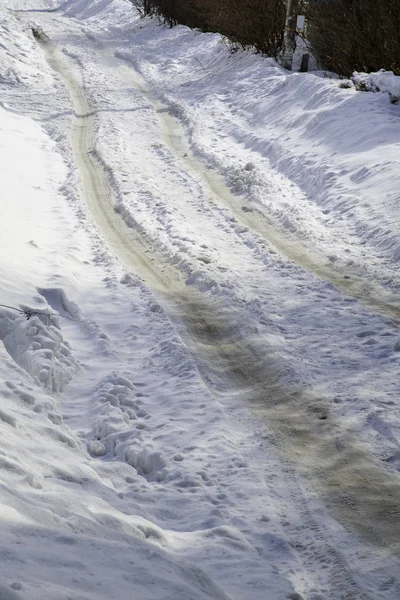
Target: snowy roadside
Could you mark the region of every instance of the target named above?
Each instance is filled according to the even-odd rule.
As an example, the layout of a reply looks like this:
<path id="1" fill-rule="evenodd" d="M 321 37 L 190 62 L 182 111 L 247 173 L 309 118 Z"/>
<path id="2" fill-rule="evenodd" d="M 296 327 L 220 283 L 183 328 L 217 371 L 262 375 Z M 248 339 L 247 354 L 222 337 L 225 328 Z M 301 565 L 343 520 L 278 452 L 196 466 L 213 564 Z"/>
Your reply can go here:
<path id="1" fill-rule="evenodd" d="M 56 85 L 35 44 L 29 50 L 48 86 L 6 88 L 7 112 L 1 112 L 4 144 L 3 177 L 7 182 L 8 235 L 0 237 L 5 246 L 1 289 L 5 303 L 61 312 L 61 333 L 43 318 L 26 321 L 7 310 L 2 313 L 2 336 L 5 346 L 3 395 L 7 403 L 0 427 L 4 428 L 3 501 L 8 522 L 3 543 L 9 562 L 5 591 L 11 598 L 170 598 L 289 599 L 332 600 L 345 593 L 357 597 L 387 599 L 396 594 L 395 563 L 366 545 L 361 554 L 357 540 L 328 516 L 316 499 L 301 510 L 305 485 L 274 454 L 262 426 L 232 394 L 222 407 L 205 386 L 189 353 L 152 294 L 134 273 L 128 273 L 103 245 L 78 195 L 79 182 L 68 143 L 73 111 L 60 81 Z M 116 190 L 143 227 L 159 235 L 158 249 L 175 258 L 191 285 L 244 305 L 243 313 L 275 345 L 278 355 L 290 362 L 296 353 L 305 361 L 304 377 L 315 379 L 319 358 L 325 354 L 320 392 L 329 395 L 340 384 L 346 419 L 351 411 L 355 422 L 364 406 L 367 414 L 358 426 L 361 431 L 368 421 L 381 435 L 376 445 L 395 458 L 398 445 L 390 397 L 398 393 L 394 324 L 361 311 L 325 284 L 314 281 L 280 257 L 271 257 L 251 232 L 243 229 L 218 207 L 208 212 L 200 190 L 178 167 L 169 149 L 158 142 L 159 128 L 151 106 L 144 106 L 140 94 L 133 98 L 132 87 L 120 92 L 109 71 L 101 71 L 94 52 L 79 46 L 81 30 L 96 45 L 122 17 L 131 28 L 125 2 L 68 2 L 63 14 L 47 21 L 65 37 L 61 45 L 72 63 L 80 64 L 98 127 L 96 145 L 115 179 Z M 28 118 L 10 115 L 10 109 L 41 119 L 57 146 Z M 199 200 L 188 213 L 198 229 L 181 216 L 198 194 Z M 360 386 L 366 368 L 373 383 L 363 391 Z M 311 311 L 316 323 L 310 324 L 310 308 L 320 298 L 320 309 Z M 386 376 L 386 398 L 376 398 Z M 11 32 L 24 33 L 4 15 Z M 64 16 L 95 20 L 71 21 L 69 31 Z M 212 236 L 207 248 L 200 247 L 205 235 Z M 16 547 L 21 538 L 25 543 L 23 554 Z M 332 537 L 332 548 L 327 544 L 325 528 Z M 390 429 L 381 415 L 390 413 Z M 250 280 L 257 281 L 259 287 L 249 290 Z M 271 306 L 274 295 L 283 307 Z M 353 385 L 360 397 L 349 397 Z M 134 109 L 120 115 L 116 108 Z M 342 333 L 349 328 L 353 342 Z M 145 155 L 150 141 L 154 152 Z M 343 550 L 349 567 L 336 548 Z M 25 560 L 23 577 L 19 560 Z"/>

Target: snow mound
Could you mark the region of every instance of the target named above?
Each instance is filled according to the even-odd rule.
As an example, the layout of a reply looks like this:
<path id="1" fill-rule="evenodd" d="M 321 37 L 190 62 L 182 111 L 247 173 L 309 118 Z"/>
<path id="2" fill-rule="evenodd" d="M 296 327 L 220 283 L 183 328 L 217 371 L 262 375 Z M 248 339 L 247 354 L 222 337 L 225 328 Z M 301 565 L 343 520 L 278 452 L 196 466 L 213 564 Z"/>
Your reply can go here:
<path id="1" fill-rule="evenodd" d="M 0 53 L 0 87 L 5 84 L 12 85 L 36 85 L 51 82 L 51 74 L 42 54 L 38 49 L 37 44 L 32 33 L 32 29 L 23 25 L 16 16 L 13 15 L 7 7 L 7 2 L 2 2 L 0 6 L 0 35 L 2 51 Z"/>
<path id="2" fill-rule="evenodd" d="M 146 422 L 150 417 L 143 406 L 144 402 L 140 397 L 136 397 L 134 384 L 127 378 L 114 372 L 99 383 L 92 397 L 90 411 L 94 424 L 87 444 L 89 452 L 95 457 L 106 456 L 126 462 L 134 468 L 138 474 L 150 480 L 161 481 L 164 477 L 168 463 L 162 452 L 154 447 L 150 440 L 144 441 L 143 434 L 147 428 Z"/>
<path id="3" fill-rule="evenodd" d="M 73 374 L 79 367 L 78 361 L 74 358 L 68 342 L 64 340 L 54 321 L 50 322 L 45 313 L 34 316 L 28 320 L 22 316 L 13 314 L 5 309 L 0 315 L 0 337 L 8 353 L 15 361 L 21 367 L 32 376 L 36 384 L 52 392 L 59 392 L 71 378 Z"/>
<path id="4" fill-rule="evenodd" d="M 120 13 L 122 17 L 127 11 L 129 17 L 133 12 L 132 5 L 128 2 L 115 2 L 115 0 L 68 0 L 60 5 L 60 2 L 53 0 L 46 0 L 47 11 L 61 13 L 66 16 L 82 20 L 95 19 L 104 20 L 110 22 L 110 16 L 116 19 L 116 14 Z"/>
<path id="5" fill-rule="evenodd" d="M 352 78 L 353 82 L 358 86 L 362 86 L 364 89 L 372 91 L 380 91 L 388 93 L 394 99 L 400 98 L 400 76 L 397 76 L 391 71 L 380 70 L 380 71 L 367 74 L 367 73 L 354 72 Z"/>
<path id="6" fill-rule="evenodd" d="M 113 0 L 93 0 L 88 2 L 88 0 L 71 0 L 71 1 L 66 3 L 66 4 L 63 8 L 63 12 L 68 15 L 76 17 L 84 18 L 84 19 L 88 18 L 93 17 L 104 11 L 107 7 L 113 3 Z"/>

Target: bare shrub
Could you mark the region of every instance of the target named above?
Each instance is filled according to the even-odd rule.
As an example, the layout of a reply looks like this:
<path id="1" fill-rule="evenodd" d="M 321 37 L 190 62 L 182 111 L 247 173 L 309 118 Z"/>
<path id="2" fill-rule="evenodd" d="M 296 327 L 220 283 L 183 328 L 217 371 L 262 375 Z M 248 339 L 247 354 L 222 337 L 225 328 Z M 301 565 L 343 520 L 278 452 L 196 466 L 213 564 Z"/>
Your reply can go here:
<path id="1" fill-rule="evenodd" d="M 217 31 L 243 47 L 253 47 L 260 52 L 272 56 L 277 56 L 282 47 L 286 10 L 286 4 L 284 0 L 218 0 L 218 6 L 219 10 L 215 10 L 212 18 L 213 30 Z"/>
<path id="2" fill-rule="evenodd" d="M 282 47 L 286 9 L 286 0 L 130 0 L 144 14 L 157 14 L 169 27 L 179 23 L 205 31 L 220 33 L 241 47 L 253 47 L 260 52 L 276 57 Z"/>
<path id="3" fill-rule="evenodd" d="M 156 11 L 156 6 L 153 0 L 129 0 L 132 4 L 138 11 L 141 17 L 150 16 L 154 15 Z"/>
<path id="4" fill-rule="evenodd" d="M 353 71 L 363 71 L 367 72 L 376 71 L 380 69 L 391 70 L 400 74 L 400 0 L 309 0 L 308 15 L 310 23 L 310 36 L 313 46 L 325 67 L 342 75 L 350 76 Z"/>

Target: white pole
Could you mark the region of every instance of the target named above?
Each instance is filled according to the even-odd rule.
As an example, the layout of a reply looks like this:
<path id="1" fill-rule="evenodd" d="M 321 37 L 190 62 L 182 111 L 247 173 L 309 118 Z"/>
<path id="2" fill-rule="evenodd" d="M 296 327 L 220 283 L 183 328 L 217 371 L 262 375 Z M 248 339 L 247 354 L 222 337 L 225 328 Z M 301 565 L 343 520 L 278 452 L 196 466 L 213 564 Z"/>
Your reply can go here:
<path id="1" fill-rule="evenodd" d="M 290 71 L 292 68 L 292 64 L 295 38 L 293 18 L 293 0 L 287 0 L 287 5 L 285 26 L 283 47 L 282 62 L 282 66 Z"/>

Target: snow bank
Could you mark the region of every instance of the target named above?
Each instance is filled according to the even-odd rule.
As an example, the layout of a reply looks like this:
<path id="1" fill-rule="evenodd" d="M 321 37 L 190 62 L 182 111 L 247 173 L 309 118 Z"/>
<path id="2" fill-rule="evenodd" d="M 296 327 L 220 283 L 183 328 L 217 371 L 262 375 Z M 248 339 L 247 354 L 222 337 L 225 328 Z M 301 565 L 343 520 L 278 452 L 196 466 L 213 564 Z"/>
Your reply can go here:
<path id="1" fill-rule="evenodd" d="M 79 365 L 74 357 L 68 344 L 55 324 L 53 316 L 50 322 L 45 312 L 41 315 L 33 316 L 29 321 L 23 317 L 13 315 L 11 311 L 1 309 L 0 316 L 0 338 L 10 356 L 33 377 L 36 384 L 52 392 L 59 392 L 72 377 L 73 373 L 77 370 Z M 8 313 L 8 316 L 2 316 L 1 312 Z"/>
<path id="2" fill-rule="evenodd" d="M 198 567 L 176 557 L 171 549 L 175 542 L 173 535 L 138 514 L 139 502 L 130 502 L 127 512 L 118 508 L 118 495 L 106 476 L 100 477 L 88 458 L 81 443 L 64 422 L 53 398 L 36 385 L 28 374 L 13 361 L 0 340 L 0 436 L 1 440 L 0 459 L 1 492 L 0 497 L 2 534 L 0 542 L 0 553 L 4 557 L 0 598 L 16 600 L 52 600 L 56 598 L 85 598 L 89 600 L 105 600 L 131 597 L 132 589 L 143 600 L 165 600 L 167 594 L 178 600 L 228 600 L 228 596 Z M 122 471 L 115 464 L 114 477 Z"/>
<path id="3" fill-rule="evenodd" d="M 400 97 L 400 76 L 396 76 L 393 72 L 381 70 L 380 71 L 367 74 L 368 73 L 353 72 L 352 81 L 356 84 L 356 88 L 362 86 L 363 89 L 376 92 L 379 91 L 389 93 L 392 98 L 392 101 L 397 101 Z"/>
<path id="4" fill-rule="evenodd" d="M 10 10 L 12 3 L 8 0 L 0 4 L 0 36 L 2 47 L 0 54 L 0 90 L 2 85 L 20 85 L 24 86 L 33 85 L 38 85 L 51 82 L 51 78 L 48 67 L 41 53 L 37 52 L 37 44 L 33 36 L 31 27 L 21 22 L 18 18 L 18 13 L 12 14 Z M 35 22 L 32 18 L 32 28 Z"/>

